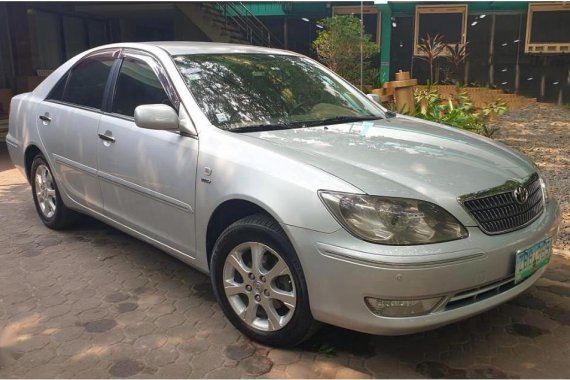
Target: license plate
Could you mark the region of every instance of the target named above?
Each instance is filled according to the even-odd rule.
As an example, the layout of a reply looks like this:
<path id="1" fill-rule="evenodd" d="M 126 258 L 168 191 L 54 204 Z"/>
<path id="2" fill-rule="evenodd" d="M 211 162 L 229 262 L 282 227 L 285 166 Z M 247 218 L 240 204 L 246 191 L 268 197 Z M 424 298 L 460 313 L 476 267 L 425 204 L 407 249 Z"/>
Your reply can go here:
<path id="1" fill-rule="evenodd" d="M 536 244 L 525 250 L 517 252 L 516 256 L 515 275 L 515 284 L 519 283 L 530 276 L 549 262 L 552 250 L 552 241 L 550 238 Z"/>

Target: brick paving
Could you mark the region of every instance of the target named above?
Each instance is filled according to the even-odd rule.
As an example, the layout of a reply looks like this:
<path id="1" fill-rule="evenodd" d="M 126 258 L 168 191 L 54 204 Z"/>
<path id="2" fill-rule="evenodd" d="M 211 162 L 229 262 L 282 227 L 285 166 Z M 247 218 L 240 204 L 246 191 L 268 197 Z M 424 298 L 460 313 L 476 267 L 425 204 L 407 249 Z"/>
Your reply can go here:
<path id="1" fill-rule="evenodd" d="M 204 377 L 211 378 L 258 377 L 283 378 L 369 378 L 422 378 L 426 377 L 449 378 L 529 377 L 534 378 L 570 378 L 570 261 L 561 255 L 555 255 L 547 273 L 531 290 L 509 303 L 471 319 L 429 332 L 401 337 L 384 337 L 367 335 L 327 326 L 303 346 L 293 350 L 273 349 L 253 343 L 239 334 L 225 319 L 215 301 L 207 277 L 160 251 L 87 217 L 71 229 L 63 232 L 54 232 L 43 227 L 34 210 L 29 186 L 7 158 L 4 146 L 0 146 L 0 377 L 53 378 L 106 378 L 111 377 L 164 378 Z"/>

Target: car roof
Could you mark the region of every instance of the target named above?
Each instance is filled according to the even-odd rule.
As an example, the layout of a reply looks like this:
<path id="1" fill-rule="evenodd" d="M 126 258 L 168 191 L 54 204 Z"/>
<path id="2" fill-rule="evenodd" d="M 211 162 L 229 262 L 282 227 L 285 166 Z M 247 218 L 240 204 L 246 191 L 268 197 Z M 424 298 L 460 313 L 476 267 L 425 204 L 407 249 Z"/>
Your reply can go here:
<path id="1" fill-rule="evenodd" d="M 159 42 L 144 42 L 143 45 L 150 45 L 155 46 L 167 51 L 172 56 L 180 55 L 195 54 L 264 54 L 299 55 L 290 51 L 250 45 L 226 43 L 206 42 L 172 41 L 161 41 Z"/>

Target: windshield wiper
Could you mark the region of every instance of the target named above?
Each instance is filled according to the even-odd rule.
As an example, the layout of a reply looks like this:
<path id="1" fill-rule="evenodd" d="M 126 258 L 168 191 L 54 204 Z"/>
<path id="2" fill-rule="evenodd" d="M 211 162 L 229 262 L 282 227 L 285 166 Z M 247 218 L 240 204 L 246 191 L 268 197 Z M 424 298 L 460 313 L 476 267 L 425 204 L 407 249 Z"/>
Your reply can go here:
<path id="1" fill-rule="evenodd" d="M 279 123 L 271 124 L 267 124 L 260 124 L 244 126 L 233 128 L 229 128 L 228 131 L 233 132 L 239 133 L 248 132 L 253 132 L 268 131 L 279 130 L 290 129 L 301 125 L 297 125 L 303 123 Z"/>
<path id="2" fill-rule="evenodd" d="M 303 123 L 303 127 L 308 127 L 329 125 L 333 124 L 342 123 L 356 122 L 360 121 L 375 120 L 382 119 L 382 116 L 374 116 L 339 116 L 317 120 L 307 121 Z"/>
<path id="3" fill-rule="evenodd" d="M 315 120 L 288 122 L 290 123 L 275 123 L 273 124 L 269 123 L 244 126 L 228 129 L 229 131 L 238 133 L 251 132 L 269 131 L 309 127 L 322 126 L 340 123 L 345 123 L 363 121 L 383 119 L 383 116 L 374 116 L 339 116 L 328 118 Z"/>

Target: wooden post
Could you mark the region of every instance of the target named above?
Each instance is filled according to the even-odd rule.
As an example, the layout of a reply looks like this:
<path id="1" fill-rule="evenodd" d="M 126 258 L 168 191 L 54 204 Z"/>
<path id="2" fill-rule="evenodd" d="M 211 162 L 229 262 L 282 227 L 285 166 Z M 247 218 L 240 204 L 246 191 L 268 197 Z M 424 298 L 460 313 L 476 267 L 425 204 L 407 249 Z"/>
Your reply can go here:
<path id="1" fill-rule="evenodd" d="M 396 108 L 397 112 L 408 113 L 415 109 L 415 105 L 413 93 L 413 87 L 418 84 L 416 79 L 410 79 L 410 72 L 402 72 L 401 70 L 395 74 L 395 81 L 388 82 L 384 84 L 384 88 L 389 89 L 394 89 L 394 93 Z"/>

